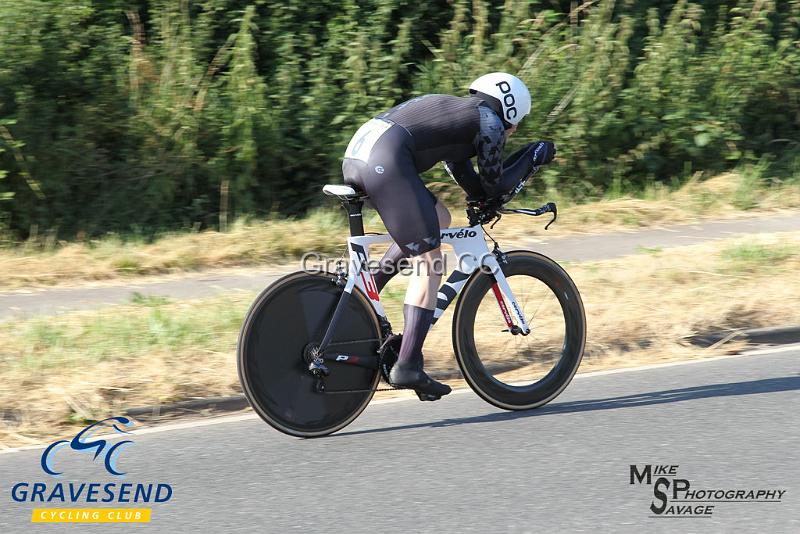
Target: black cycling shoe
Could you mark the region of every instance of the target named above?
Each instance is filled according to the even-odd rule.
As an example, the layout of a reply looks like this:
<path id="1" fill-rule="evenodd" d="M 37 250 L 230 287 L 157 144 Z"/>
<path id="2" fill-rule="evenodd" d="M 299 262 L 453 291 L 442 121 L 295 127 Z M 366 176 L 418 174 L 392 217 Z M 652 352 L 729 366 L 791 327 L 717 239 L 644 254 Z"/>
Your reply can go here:
<path id="1" fill-rule="evenodd" d="M 392 386 L 404 388 L 414 389 L 421 400 L 426 401 L 438 400 L 441 396 L 449 394 L 452 390 L 448 385 L 436 381 L 430 378 L 421 368 L 411 365 L 404 366 L 400 364 L 395 364 L 391 369 L 389 376 L 389 381 Z"/>

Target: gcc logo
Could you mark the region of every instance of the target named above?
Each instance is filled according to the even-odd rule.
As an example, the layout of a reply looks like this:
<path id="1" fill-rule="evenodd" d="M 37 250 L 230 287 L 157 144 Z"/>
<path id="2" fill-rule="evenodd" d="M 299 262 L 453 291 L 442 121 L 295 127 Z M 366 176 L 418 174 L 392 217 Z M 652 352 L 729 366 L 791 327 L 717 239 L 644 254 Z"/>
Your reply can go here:
<path id="1" fill-rule="evenodd" d="M 118 433 L 129 434 L 117 425 L 117 423 L 129 428 L 134 424 L 130 419 L 123 417 L 112 417 L 97 422 L 85 428 L 70 440 L 60 440 L 53 443 L 46 448 L 41 457 L 41 467 L 48 474 L 58 478 L 63 472 L 56 472 L 53 466 L 53 457 L 57 451 L 68 445 L 70 449 L 81 452 L 89 452 L 94 449 L 93 461 L 105 451 L 104 460 L 105 469 L 111 474 L 121 478 L 125 473 L 117 470 L 116 466 L 117 458 L 121 450 L 125 445 L 134 443 L 130 440 L 123 440 L 111 446 L 106 449 L 107 441 L 103 439 L 89 440 L 94 433 L 105 423 L 109 423 Z"/>

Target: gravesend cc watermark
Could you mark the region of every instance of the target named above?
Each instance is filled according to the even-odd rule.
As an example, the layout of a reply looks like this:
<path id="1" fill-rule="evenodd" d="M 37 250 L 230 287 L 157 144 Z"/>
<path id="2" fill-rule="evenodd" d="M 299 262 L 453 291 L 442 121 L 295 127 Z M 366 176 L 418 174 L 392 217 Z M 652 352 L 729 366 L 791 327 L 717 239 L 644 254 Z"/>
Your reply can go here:
<path id="1" fill-rule="evenodd" d="M 103 428 L 106 423 L 110 424 L 117 433 L 129 434 L 119 426 L 130 427 L 134 425 L 130 419 L 123 417 L 112 417 L 97 422 L 85 428 L 70 440 L 58 440 L 46 448 L 42 455 L 40 463 L 44 472 L 57 478 L 63 473 L 55 471 L 53 464 L 53 459 L 57 451 L 67 446 L 72 450 L 80 452 L 94 452 L 93 460 L 96 460 L 103 453 L 103 463 L 107 471 L 114 476 L 123 477 L 124 473 L 117 470 L 116 463 L 122 448 L 133 443 L 133 440 L 122 440 L 110 446 L 108 441 L 104 439 L 99 439 L 88 441 L 97 430 Z"/>
<path id="2" fill-rule="evenodd" d="M 132 439 L 117 439 L 118 435 L 131 435 L 126 429 L 131 428 L 135 423 L 126 417 L 110 417 L 87 426 L 70 439 L 57 440 L 45 448 L 39 460 L 39 465 L 47 477 L 43 480 L 20 481 L 13 484 L 11 491 L 11 501 L 17 505 L 34 504 L 31 514 L 31 522 L 90 523 L 150 522 L 152 508 L 140 506 L 166 503 L 173 498 L 172 484 L 154 480 L 123 482 L 127 474 L 119 464 L 122 451 L 126 450 L 134 444 Z M 88 462 L 102 466 L 101 474 L 105 474 L 106 481 L 60 481 L 68 475 L 68 469 L 59 466 L 65 464 L 69 452 L 88 457 Z M 116 481 L 108 482 L 108 475 L 112 476 Z M 106 432 L 105 436 L 97 436 L 102 431 Z"/>

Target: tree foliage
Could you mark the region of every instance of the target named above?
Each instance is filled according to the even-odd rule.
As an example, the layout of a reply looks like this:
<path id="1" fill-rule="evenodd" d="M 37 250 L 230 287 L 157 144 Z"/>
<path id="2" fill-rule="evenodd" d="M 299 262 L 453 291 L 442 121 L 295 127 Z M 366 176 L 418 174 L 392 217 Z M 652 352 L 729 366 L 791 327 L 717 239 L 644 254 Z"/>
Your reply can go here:
<path id="1" fill-rule="evenodd" d="M 340 179 L 340 157 L 350 136 L 364 120 L 404 99 L 428 92 L 463 94 L 472 79 L 493 69 L 517 73 L 533 90 L 533 110 L 512 142 L 546 137 L 557 141 L 560 157 L 545 175 L 545 183 L 587 194 L 686 178 L 698 170 L 716 172 L 750 161 L 767 161 L 775 177 L 797 174 L 800 113 L 800 1 L 688 2 L 601 0 L 585 2 L 502 0 L 454 0 L 445 3 L 402 0 L 199 0 L 195 1 L 139 0 L 21 0 L 0 3 L 0 224 L 24 236 L 33 227 L 66 235 L 218 224 L 222 216 L 301 212 L 320 201 L 319 184 Z"/>

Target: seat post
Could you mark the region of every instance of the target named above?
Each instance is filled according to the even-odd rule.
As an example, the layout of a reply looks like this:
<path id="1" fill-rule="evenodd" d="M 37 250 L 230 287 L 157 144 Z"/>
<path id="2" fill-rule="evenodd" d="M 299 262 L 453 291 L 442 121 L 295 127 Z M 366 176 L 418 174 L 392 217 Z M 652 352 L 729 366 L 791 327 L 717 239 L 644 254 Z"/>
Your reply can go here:
<path id="1" fill-rule="evenodd" d="M 350 231 L 350 236 L 364 236 L 364 230 L 362 214 L 363 201 L 359 199 L 354 199 L 352 200 L 343 200 L 342 203 L 348 214 L 348 219 Z"/>
<path id="2" fill-rule="evenodd" d="M 351 292 L 346 290 L 341 294 L 333 315 L 320 344 L 316 349 L 315 357 L 308 369 L 315 373 L 315 369 L 326 369 L 322 357 L 322 355 L 332 340 L 336 327 L 344 311 L 351 296 Z M 351 237 L 364 236 L 364 230 L 361 210 L 363 206 L 363 201 L 358 198 L 344 198 L 340 197 L 343 206 L 347 212 Z"/>

